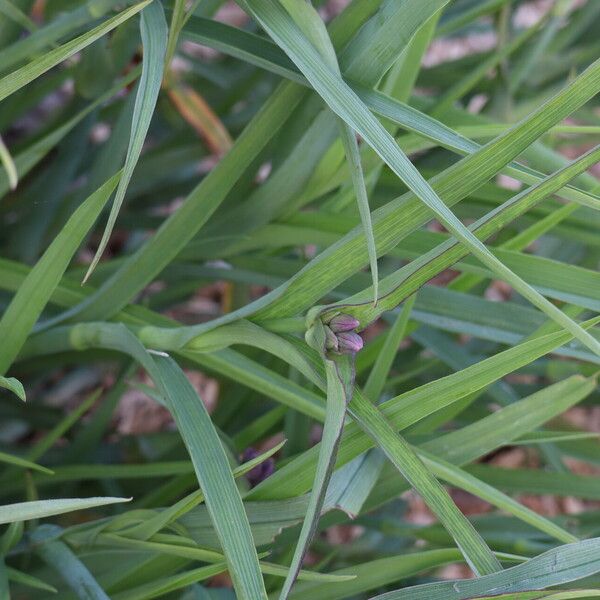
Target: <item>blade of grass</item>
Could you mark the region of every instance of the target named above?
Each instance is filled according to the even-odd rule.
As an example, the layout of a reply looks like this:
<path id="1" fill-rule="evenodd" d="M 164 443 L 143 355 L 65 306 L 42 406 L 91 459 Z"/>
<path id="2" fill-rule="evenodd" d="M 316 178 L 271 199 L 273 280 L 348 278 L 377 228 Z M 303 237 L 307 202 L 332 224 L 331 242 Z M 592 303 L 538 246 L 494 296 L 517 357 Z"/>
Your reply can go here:
<path id="1" fill-rule="evenodd" d="M 325 65 L 317 52 L 306 40 L 284 9 L 272 0 L 248 0 L 254 15 L 296 64 L 334 112 L 361 135 L 395 173 L 401 179 L 407 184 L 455 237 L 467 247 L 479 259 L 535 306 L 570 332 L 585 345 L 600 356 L 600 343 L 528 284 L 517 276 L 500 261 L 462 224 L 402 152 L 393 139 L 346 84 Z"/>
<path id="2" fill-rule="evenodd" d="M 58 499 L 27 502 L 0 506 L 0 524 L 43 518 L 54 515 L 106 505 L 131 501 L 127 498 L 96 497 L 83 499 L 78 498 L 68 499 Z"/>
<path id="3" fill-rule="evenodd" d="M 37 25 L 16 5 L 8 0 L 0 0 L 0 12 L 4 14 L 6 17 L 11 19 L 23 28 L 31 33 L 37 29 Z"/>
<path id="4" fill-rule="evenodd" d="M 463 600 L 491 593 L 495 595 L 503 593 L 537 590 L 568 583 L 596 573 L 600 570 L 600 539 L 596 538 L 561 546 L 531 559 L 524 563 L 507 569 L 500 573 L 496 573 L 473 580 L 457 580 L 416 586 L 378 595 L 372 600 L 398 600 L 402 599 L 419 600 Z"/>
<path id="5" fill-rule="evenodd" d="M 25 391 L 20 381 L 12 377 L 8 377 L 0 376 L 0 387 L 8 390 L 15 394 L 19 399 L 25 402 L 26 398 Z"/>
<path id="6" fill-rule="evenodd" d="M 52 475 L 53 471 L 47 468 L 32 462 L 24 459 L 4 452 L 0 452 L 0 462 L 12 465 L 16 467 L 20 467 L 26 469 L 28 469 Z"/>
<path id="7" fill-rule="evenodd" d="M 111 600 L 87 568 L 77 557 L 65 543 L 57 539 L 61 531 L 59 527 L 47 525 L 39 528 L 33 534 L 34 541 L 39 543 L 36 548 L 38 554 L 51 568 L 59 573 L 62 578 L 76 594 L 80 598 L 88 600 Z"/>
<path id="8" fill-rule="evenodd" d="M 7 572 L 9 581 L 28 587 L 55 594 L 59 592 L 57 589 L 38 578 L 12 568 L 8 567 Z"/>
<path id="9" fill-rule="evenodd" d="M 466 250 L 455 238 L 420 256 L 382 281 L 381 301 L 376 309 L 363 300 L 361 309 L 353 309 L 356 300 L 369 294 L 368 290 L 362 292 L 341 303 L 344 307 L 344 311 L 356 317 L 361 323 L 361 327 L 373 321 L 386 310 L 391 310 L 411 292 L 417 289 L 432 277 L 456 262 L 450 258 L 453 252 L 466 256 Z M 484 239 L 528 209 L 546 198 L 567 181 L 597 162 L 600 157 L 600 147 L 596 147 L 563 169 L 547 177 L 539 184 L 525 190 L 472 224 L 469 228 L 474 234 Z M 434 273 L 427 270 L 435 264 Z M 335 310 L 341 310 L 338 306 Z"/>
<path id="10" fill-rule="evenodd" d="M 416 299 L 416 294 L 407 299 L 403 305 L 387 335 L 384 343 L 371 370 L 363 389 L 365 396 L 378 401 L 382 393 L 399 346 L 401 340 L 405 337 L 407 324 Z"/>
<path id="11" fill-rule="evenodd" d="M 193 22 L 193 28 L 186 34 L 188 38 L 194 40 L 303 84 L 309 85 L 306 79 L 302 78 L 294 64 L 273 42 L 253 34 L 213 21 L 198 19 Z M 424 137 L 432 142 L 464 155 L 477 151 L 481 146 L 461 133 L 429 115 L 384 93 L 357 82 L 359 80 L 349 80 L 348 84 L 370 110 L 407 130 Z M 502 165 L 503 172 L 523 182 L 532 184 L 538 181 L 544 174 L 517 163 L 512 163 L 508 166 Z M 599 205 L 598 198 L 577 189 L 566 186 L 559 194 L 563 197 L 597 209 Z M 509 127 L 504 124 L 486 125 L 487 137 L 505 132 Z M 562 126 L 556 125 L 552 130 Z M 465 130 L 470 131 L 469 125 Z"/>
<path id="12" fill-rule="evenodd" d="M 175 0 L 169 28 L 168 39 L 165 56 L 165 66 L 168 68 L 175 54 L 178 40 L 181 30 L 185 24 L 186 12 L 186 0 Z"/>
<path id="13" fill-rule="evenodd" d="M 144 9 L 152 0 L 145 0 L 125 10 L 75 39 L 57 48 L 46 53 L 41 57 L 0 79 L 0 102 L 41 75 L 68 58 L 72 56 Z"/>
<path id="14" fill-rule="evenodd" d="M 578 538 L 559 526 L 501 492 L 496 487 L 487 484 L 471 474 L 440 458 L 422 451 L 417 451 L 426 464 L 436 476 L 453 486 L 464 490 L 486 501 L 500 509 L 518 518 L 564 543 L 577 542 Z"/>
<path id="15" fill-rule="evenodd" d="M 143 49 L 142 73 L 138 86 L 133 112 L 129 145 L 126 158 L 106 227 L 98 247 L 82 283 L 87 281 L 98 263 L 107 245 L 127 190 L 132 175 L 139 158 L 150 124 L 162 82 L 168 32 L 163 10 L 160 2 L 154 0 L 142 10 L 141 15 L 140 27 Z"/>
<path id="16" fill-rule="evenodd" d="M 341 437 L 347 406 L 351 398 L 349 394 L 353 384 L 353 359 L 346 356 L 338 359 L 325 359 L 325 365 L 327 384 L 327 406 L 323 433 L 312 491 L 301 530 L 288 573 L 279 596 L 281 600 L 288 598 L 312 539 L 316 531 L 321 511 L 325 498 L 329 481 L 334 468 L 337 451 Z"/>
<path id="17" fill-rule="evenodd" d="M 0 163 L 3 165 L 6 172 L 10 189 L 15 190 L 18 184 L 18 175 L 17 168 L 13 159 L 1 136 L 0 137 Z"/>
<path id="18" fill-rule="evenodd" d="M 164 386 L 163 392 L 168 399 L 168 404 L 183 438 L 187 446 L 218 535 L 226 557 L 237 594 L 241 599 L 254 600 L 267 597 L 259 567 L 258 560 L 246 514 L 225 453 L 218 436 L 203 403 L 192 386 L 172 359 L 161 357 L 157 357 L 153 359 Z"/>
<path id="19" fill-rule="evenodd" d="M 89 197 L 73 214 L 60 233 L 37 263 L 21 286 L 0 320 L 0 338 L 5 341 L 0 349 L 0 373 L 4 373 L 10 366 L 50 298 L 75 253 L 97 218 L 117 184 L 119 173 L 108 181 Z"/>
<path id="20" fill-rule="evenodd" d="M 395 430 L 382 413 L 366 400 L 360 402 L 360 409 L 356 405 L 352 411 L 361 427 L 381 449 L 398 470 L 421 496 L 431 510 L 437 517 L 454 540 L 469 565 L 478 576 L 480 576 L 502 570 L 502 566 L 473 526 L 460 511 L 447 492 L 399 434 Z"/>
<path id="21" fill-rule="evenodd" d="M 370 209 L 358 145 L 355 133 L 344 121 L 339 120 L 340 134 L 355 193 L 358 208 L 365 235 L 373 284 L 373 304 L 377 305 L 378 293 L 378 276 L 377 253 L 372 227 Z M 284 0 L 283 4 L 294 20 L 326 62 L 330 69 L 342 77 L 336 54 L 324 24 L 317 11 L 308 2 L 292 2 Z"/>

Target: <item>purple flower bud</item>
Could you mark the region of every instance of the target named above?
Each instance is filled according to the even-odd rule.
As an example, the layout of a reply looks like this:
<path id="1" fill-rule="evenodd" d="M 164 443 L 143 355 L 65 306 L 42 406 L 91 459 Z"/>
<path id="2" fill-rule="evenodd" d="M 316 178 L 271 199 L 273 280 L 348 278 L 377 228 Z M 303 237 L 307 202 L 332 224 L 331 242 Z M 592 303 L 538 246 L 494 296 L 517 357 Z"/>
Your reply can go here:
<path id="1" fill-rule="evenodd" d="M 272 456 L 270 457 L 246 473 L 246 477 L 252 487 L 257 485 L 272 474 L 274 473 L 275 462 Z M 258 457 L 259 453 L 253 448 L 247 448 L 242 455 L 242 461 L 247 462 Z"/>
<path id="2" fill-rule="evenodd" d="M 335 333 L 346 332 L 351 331 L 357 328 L 361 323 L 355 318 L 349 315 L 345 314 L 339 314 L 334 317 L 331 320 L 328 324 L 329 328 Z"/>
<path id="3" fill-rule="evenodd" d="M 336 336 L 330 328 L 326 324 L 324 327 L 326 338 L 325 342 L 325 346 L 327 350 L 331 350 L 338 351 L 338 340 Z"/>
<path id="4" fill-rule="evenodd" d="M 340 352 L 346 354 L 352 354 L 357 352 L 361 350 L 363 346 L 363 340 L 357 333 L 353 332 L 341 332 L 337 334 L 338 343 L 338 347 Z"/>

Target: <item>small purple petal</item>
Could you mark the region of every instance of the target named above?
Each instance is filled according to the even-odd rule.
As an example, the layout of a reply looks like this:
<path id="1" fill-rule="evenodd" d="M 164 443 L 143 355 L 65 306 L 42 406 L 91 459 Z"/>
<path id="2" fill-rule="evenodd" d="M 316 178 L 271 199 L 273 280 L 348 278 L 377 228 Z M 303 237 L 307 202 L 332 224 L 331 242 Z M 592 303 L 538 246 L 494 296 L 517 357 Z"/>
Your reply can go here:
<path id="1" fill-rule="evenodd" d="M 332 318 L 328 325 L 332 331 L 336 333 L 352 331 L 358 327 L 360 323 L 357 319 L 349 315 L 345 314 L 339 314 Z"/>
<path id="2" fill-rule="evenodd" d="M 273 457 L 270 457 L 246 473 L 246 477 L 252 488 L 257 485 L 272 474 L 274 473 L 275 463 Z M 253 448 L 248 448 L 243 452 L 242 459 L 243 462 L 247 462 L 258 457 L 259 453 Z"/>
<path id="3" fill-rule="evenodd" d="M 342 332 L 337 334 L 339 351 L 348 354 L 355 353 L 361 350 L 363 346 L 363 341 L 361 337 L 357 333 L 353 332 Z"/>
<path id="4" fill-rule="evenodd" d="M 241 459 L 243 463 L 248 462 L 257 458 L 260 454 L 258 451 L 251 447 L 248 447 L 243 451 Z"/>

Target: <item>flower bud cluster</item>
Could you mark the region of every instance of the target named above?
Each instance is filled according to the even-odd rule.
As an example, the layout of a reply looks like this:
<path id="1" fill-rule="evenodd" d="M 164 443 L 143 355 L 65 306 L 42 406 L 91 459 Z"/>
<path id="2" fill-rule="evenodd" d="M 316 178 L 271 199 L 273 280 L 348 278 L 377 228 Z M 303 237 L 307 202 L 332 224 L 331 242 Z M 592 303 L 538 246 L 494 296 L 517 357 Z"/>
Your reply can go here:
<path id="1" fill-rule="evenodd" d="M 326 346 L 327 350 L 344 354 L 354 354 L 363 348 L 363 341 L 359 334 L 354 331 L 360 324 L 357 319 L 349 315 L 340 313 L 334 316 L 329 322 L 324 324 L 326 339 Z"/>

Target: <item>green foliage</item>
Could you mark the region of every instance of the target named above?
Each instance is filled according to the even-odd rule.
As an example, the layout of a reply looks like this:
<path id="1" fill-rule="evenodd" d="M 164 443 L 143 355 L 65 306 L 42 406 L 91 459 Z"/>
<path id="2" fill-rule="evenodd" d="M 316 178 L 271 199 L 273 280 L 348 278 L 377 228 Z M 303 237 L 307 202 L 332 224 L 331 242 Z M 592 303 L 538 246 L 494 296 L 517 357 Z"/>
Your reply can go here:
<path id="1" fill-rule="evenodd" d="M 594 505 L 582 503 L 579 515 L 543 515 L 522 501 L 522 494 L 600 500 L 598 479 L 586 474 L 599 466 L 598 434 L 563 416 L 575 406 L 585 416 L 598 405 L 596 378 L 600 362 L 599 183 L 591 170 L 600 158 L 598 3 L 556 0 L 534 24 L 522 25 L 526 0 L 353 0 L 334 18 L 326 1 L 242 0 L 215 18 L 222 1 L 0 0 L 0 594 L 0 598 L 171 599 L 272 599 L 591 598 L 600 595 L 600 516 Z M 492 47 L 436 64 L 435 55 L 482 33 Z M 472 570 L 473 579 L 439 578 L 439 569 L 454 562 Z M 518 468 L 501 467 L 494 458 L 512 451 Z M 465 497 L 478 499 L 484 514 L 472 515 Z M 419 510 L 433 519 L 425 526 L 414 516 Z"/>

